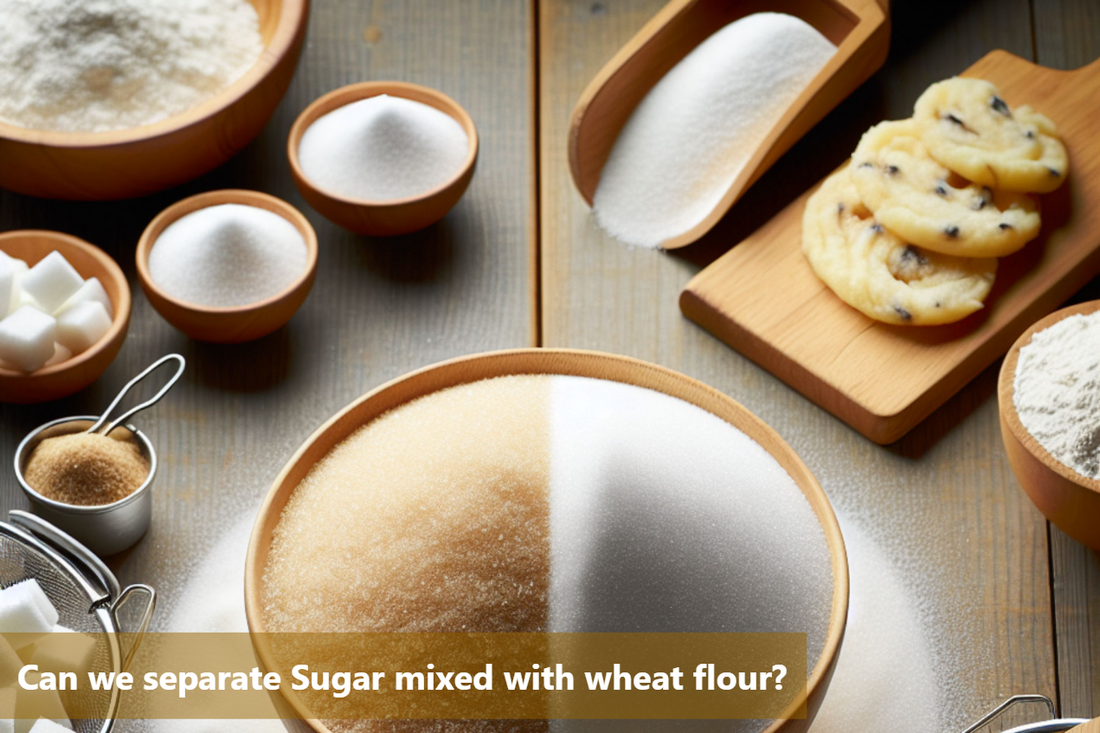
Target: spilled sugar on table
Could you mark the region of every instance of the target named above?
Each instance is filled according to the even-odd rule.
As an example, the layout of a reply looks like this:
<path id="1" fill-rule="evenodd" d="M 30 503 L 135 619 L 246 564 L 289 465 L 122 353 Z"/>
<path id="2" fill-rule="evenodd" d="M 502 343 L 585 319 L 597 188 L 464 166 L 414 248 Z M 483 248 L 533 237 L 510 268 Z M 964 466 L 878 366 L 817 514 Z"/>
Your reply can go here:
<path id="1" fill-rule="evenodd" d="M 898 443 L 884 449 L 873 444 L 680 315 L 676 298 L 689 279 L 730 245 L 729 229 L 752 212 L 792 201 L 852 149 L 862 131 L 880 119 L 905 116 L 926 84 L 964 69 L 995 47 L 1052 67 L 1075 68 L 1100 56 L 1100 16 L 1090 0 L 975 0 L 969 3 L 893 3 L 894 48 L 886 67 L 775 164 L 710 236 L 675 255 L 626 248 L 600 234 L 570 179 L 566 150 L 570 111 L 593 76 L 663 5 L 661 0 L 545 0 L 505 3 L 482 0 L 418 0 L 364 3 L 314 0 L 307 46 L 289 92 L 263 135 L 222 168 L 190 184 L 144 199 L 99 205 L 60 203 L 0 193 L 0 228 L 60 228 L 100 246 L 119 261 L 136 294 L 129 336 L 114 364 L 96 384 L 69 400 L 28 408 L 0 407 L 0 444 L 8 457 L 25 433 L 56 416 L 98 412 L 130 375 L 165 353 L 182 352 L 192 368 L 159 413 L 138 425 L 155 437 L 162 461 L 150 534 L 133 551 L 110 560 L 123 582 L 147 582 L 167 594 L 194 558 L 239 517 L 255 511 L 283 464 L 317 426 L 358 395 L 408 371 L 448 358 L 494 348 L 542 345 L 600 349 L 653 361 L 691 375 L 727 393 L 776 429 L 814 472 L 842 516 L 864 515 L 907 542 L 906 553 L 932 566 L 927 584 L 940 608 L 973 607 L 973 617 L 949 619 L 939 636 L 944 651 L 970 643 L 982 661 L 957 691 L 968 721 L 1014 691 L 1059 696 L 1065 715 L 1100 715 L 1100 561 L 1045 523 L 1017 486 L 1000 446 L 995 398 L 996 372 L 989 368 Z M 296 194 L 285 159 L 286 137 L 295 116 L 313 99 L 346 83 L 390 77 L 437 87 L 461 103 L 476 121 L 483 142 L 477 172 L 464 199 L 439 225 L 394 241 L 362 240 L 326 222 Z M 191 342 L 157 316 L 136 286 L 132 251 L 144 227 L 160 210 L 186 195 L 227 187 L 253 188 L 284 198 L 302 210 L 317 230 L 321 248 L 315 290 L 287 327 L 251 345 L 213 346 Z M 0 474 L 0 510 L 26 506 L 11 474 Z"/>

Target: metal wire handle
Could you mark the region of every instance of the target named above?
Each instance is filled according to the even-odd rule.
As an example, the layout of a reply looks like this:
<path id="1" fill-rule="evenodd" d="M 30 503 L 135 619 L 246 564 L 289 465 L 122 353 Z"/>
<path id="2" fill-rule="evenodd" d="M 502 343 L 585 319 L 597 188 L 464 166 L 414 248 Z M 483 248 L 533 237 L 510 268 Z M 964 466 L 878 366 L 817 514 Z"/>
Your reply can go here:
<path id="1" fill-rule="evenodd" d="M 99 431 L 112 412 L 130 390 L 161 365 L 169 361 L 175 361 L 179 364 L 177 371 L 157 393 L 147 401 L 132 408 L 110 423 L 103 434 L 109 434 L 117 427 L 135 414 L 159 402 L 173 385 L 177 382 L 184 372 L 186 365 L 185 359 L 180 354 L 169 354 L 159 359 L 127 383 L 95 423 L 87 429 L 86 433 L 94 433 Z"/>
<path id="2" fill-rule="evenodd" d="M 1006 733 L 1041 733 L 1061 731 L 1066 731 L 1078 725 L 1089 722 L 1085 719 L 1056 719 L 1055 706 L 1051 699 L 1043 695 L 1028 694 L 1012 696 L 987 713 L 973 725 L 965 729 L 962 733 L 973 733 L 1005 713 L 1009 708 L 1022 703 L 1041 703 L 1045 705 L 1051 719 L 1014 728 Z"/>
<path id="3" fill-rule="evenodd" d="M 133 584 L 124 589 L 111 604 L 110 612 L 117 628 L 122 632 L 123 626 L 118 615 L 119 610 L 130 602 L 130 597 L 136 593 L 145 597 L 145 604 L 138 627 L 135 631 L 125 632 L 132 635 L 130 647 L 124 654 L 121 671 L 127 671 L 144 637 L 154 613 L 157 598 L 154 590 L 149 586 L 142 584 Z"/>

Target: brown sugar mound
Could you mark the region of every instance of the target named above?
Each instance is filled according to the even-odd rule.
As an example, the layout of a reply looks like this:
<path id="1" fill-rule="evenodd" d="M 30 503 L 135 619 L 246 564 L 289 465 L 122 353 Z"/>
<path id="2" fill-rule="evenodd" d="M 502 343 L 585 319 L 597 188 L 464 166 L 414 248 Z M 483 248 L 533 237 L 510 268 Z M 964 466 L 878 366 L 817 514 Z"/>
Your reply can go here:
<path id="1" fill-rule="evenodd" d="M 25 481 L 41 495 L 49 499 L 70 505 L 91 506 L 105 505 L 125 498 L 142 485 L 148 476 L 150 468 L 149 462 L 141 453 L 139 445 L 133 440 L 119 440 L 99 434 L 77 433 L 45 439 L 35 447 L 28 460 L 24 473 Z"/>

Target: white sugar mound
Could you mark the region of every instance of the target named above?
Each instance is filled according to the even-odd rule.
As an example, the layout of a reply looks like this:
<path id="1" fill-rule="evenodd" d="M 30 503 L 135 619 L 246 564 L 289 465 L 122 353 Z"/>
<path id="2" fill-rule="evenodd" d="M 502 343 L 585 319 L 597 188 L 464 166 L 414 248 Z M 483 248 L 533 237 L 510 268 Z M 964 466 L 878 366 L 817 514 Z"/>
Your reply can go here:
<path id="1" fill-rule="evenodd" d="M 852 523 L 844 523 L 842 528 L 849 560 L 850 590 L 848 622 L 836 669 L 821 708 L 810 729 L 811 733 L 848 733 L 859 730 L 888 730 L 903 733 L 924 733 L 946 728 L 940 718 L 939 682 L 919 614 L 917 601 L 902 581 L 902 573 L 891 564 L 878 547 Z M 899 660 L 904 667 L 905 684 L 898 684 Z"/>
<path id="2" fill-rule="evenodd" d="M 179 596 L 178 605 L 173 609 L 165 630 L 171 632 L 187 632 L 248 633 L 244 602 L 244 572 L 248 544 L 254 518 L 249 514 L 231 527 L 209 551 L 195 569 Z M 151 733 L 286 733 L 280 719 L 226 720 L 196 719 L 192 720 L 151 720 L 138 727 Z"/>
<path id="3" fill-rule="evenodd" d="M 833 586 L 830 557 L 820 523 L 799 487 L 762 446 L 718 417 L 688 403 L 657 392 L 613 382 L 575 377 L 554 377 L 551 405 L 551 564 L 549 624 L 551 631 L 598 632 L 807 632 L 810 668 L 820 655 L 830 615 Z"/>
<path id="4" fill-rule="evenodd" d="M 26 128 L 64 132 L 100 132 L 149 125 L 192 108 L 231 85 L 254 64 L 264 50 L 256 10 L 247 0 L 5 0 L 0 3 L 0 121 Z"/>
<path id="5" fill-rule="evenodd" d="M 306 177 L 320 188 L 347 198 L 374 201 L 388 201 L 420 195 L 445 184 L 461 170 L 469 151 L 469 139 L 461 125 L 451 116 L 426 104 L 389 95 L 379 95 L 343 106 L 319 118 L 306 129 L 299 145 L 299 162 Z"/>
<path id="6" fill-rule="evenodd" d="M 196 305 L 210 307 L 230 307 L 255 303 L 277 295 L 289 288 L 306 269 L 308 252 L 304 239 L 296 227 L 278 214 L 252 206 L 236 204 L 224 204 L 200 209 L 182 217 L 165 228 L 150 250 L 148 266 L 152 280 L 171 297 Z"/>
<path id="7" fill-rule="evenodd" d="M 836 47 L 808 23 L 790 15 L 770 12 L 747 15 L 714 33 L 674 67 L 650 90 L 623 127 L 604 167 L 594 198 L 593 210 L 598 224 L 613 236 L 631 245 L 653 247 L 698 225 L 717 204 L 779 118 L 835 53 Z"/>
<path id="8" fill-rule="evenodd" d="M 799 487 L 763 447 L 721 419 L 693 405 L 658 392 L 604 380 L 554 376 L 551 403 L 551 557 L 549 631 L 584 632 L 807 632 L 808 670 L 821 655 L 830 615 L 833 587 L 830 555 L 820 523 Z M 602 721 L 552 720 L 553 733 L 680 730 L 672 721 Z M 682 727 L 695 731 L 760 731 L 771 721 L 689 721 Z"/>

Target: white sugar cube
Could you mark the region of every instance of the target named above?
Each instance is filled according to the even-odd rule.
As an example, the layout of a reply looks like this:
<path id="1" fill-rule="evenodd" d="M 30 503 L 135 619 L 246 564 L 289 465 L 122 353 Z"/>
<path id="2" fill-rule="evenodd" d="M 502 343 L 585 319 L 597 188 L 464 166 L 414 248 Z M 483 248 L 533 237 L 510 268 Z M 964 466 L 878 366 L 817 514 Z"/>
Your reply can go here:
<path id="1" fill-rule="evenodd" d="M 29 657 L 29 662 L 37 665 L 41 671 L 58 673 L 68 671 L 77 672 L 79 676 L 91 668 L 97 644 L 95 636 L 76 632 L 63 626 L 55 626 L 53 633 L 43 637 L 36 642 Z"/>
<path id="2" fill-rule="evenodd" d="M 55 721 L 44 719 L 37 720 L 34 725 L 29 729 L 29 733 L 64 733 L 72 731 L 71 723 L 67 720 Z"/>
<path id="3" fill-rule="evenodd" d="M 80 302 L 92 301 L 102 303 L 109 317 L 113 318 L 114 313 L 110 298 L 100 280 L 95 276 L 85 281 L 78 291 L 61 306 L 54 315 L 57 316 Z"/>
<path id="4" fill-rule="evenodd" d="M 0 636 L 0 688 L 17 684 L 17 679 L 18 673 L 24 663 L 12 647 L 4 637 Z M 4 717 L 4 713 L 0 712 L 0 718 Z"/>
<path id="5" fill-rule="evenodd" d="M 70 720 L 57 690 L 29 690 L 16 688 L 16 711 L 15 730 L 19 733 L 34 730 L 44 730 L 53 731 L 58 729 L 52 727 L 40 728 L 43 719 L 50 721 L 61 727 L 61 730 L 72 730 Z M 29 683 L 38 685 L 41 680 L 41 674 L 29 672 L 24 676 Z"/>
<path id="6" fill-rule="evenodd" d="M 48 313 L 53 313 L 80 289 L 85 280 L 59 252 L 53 251 L 31 268 L 21 280 L 22 290 L 33 298 Z"/>
<path id="7" fill-rule="evenodd" d="M 0 590 L 0 633 L 21 635 L 15 643 L 16 648 L 20 647 L 23 639 L 32 644 L 36 636 L 41 636 L 52 631 L 59 621 L 58 613 L 35 579 L 29 579 Z"/>
<path id="8" fill-rule="evenodd" d="M 15 714 L 16 694 L 14 687 L 5 687 L 0 689 L 0 733 L 14 733 L 15 728 L 15 724 L 13 719 Z"/>
<path id="9" fill-rule="evenodd" d="M 14 276 L 12 282 L 8 300 L 6 301 L 0 300 L 0 310 L 5 315 L 12 313 L 19 307 L 24 304 L 24 297 L 22 289 L 22 279 L 29 270 L 27 264 L 22 260 L 9 258 L 7 263 L 14 268 Z"/>
<path id="10" fill-rule="evenodd" d="M 95 301 L 86 301 L 77 304 L 57 316 L 56 341 L 70 350 L 74 354 L 80 354 L 99 341 L 111 328 L 111 319 L 103 305 Z"/>
<path id="11" fill-rule="evenodd" d="M 36 579 L 31 578 L 18 582 L 1 591 L 0 593 L 12 593 L 14 598 L 29 598 L 39 609 L 43 615 L 56 627 L 60 618 L 58 611 Z M 9 596 L 0 596 L 4 598 Z"/>
<path id="12" fill-rule="evenodd" d="M 13 367 L 28 372 L 32 372 L 39 368 L 53 356 L 57 330 L 55 319 L 31 306 L 24 305 L 0 321 L 0 360 Z"/>
<path id="13" fill-rule="evenodd" d="M 71 350 L 61 344 L 55 343 L 54 348 L 54 355 L 42 366 L 47 367 L 62 363 L 72 358 L 73 354 Z"/>
<path id="14" fill-rule="evenodd" d="M 0 261 L 0 318 L 7 315 L 14 298 L 12 293 L 18 293 L 18 287 L 19 269 L 16 264 L 16 260 L 5 255 Z"/>

